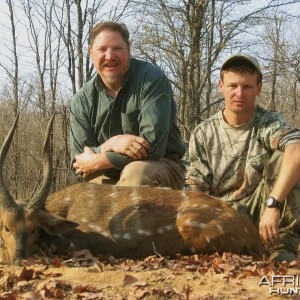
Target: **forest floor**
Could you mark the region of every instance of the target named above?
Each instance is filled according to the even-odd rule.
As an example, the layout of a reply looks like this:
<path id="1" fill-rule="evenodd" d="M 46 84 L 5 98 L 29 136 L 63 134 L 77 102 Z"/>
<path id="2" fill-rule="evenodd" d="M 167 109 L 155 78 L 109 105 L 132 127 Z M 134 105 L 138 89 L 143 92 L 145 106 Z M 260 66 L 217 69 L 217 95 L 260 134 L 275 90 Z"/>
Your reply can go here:
<path id="1" fill-rule="evenodd" d="M 42 299 L 96 299 L 113 300 L 164 299 L 196 300 L 227 299 L 285 299 L 289 298 L 300 299 L 300 260 L 278 264 L 268 260 L 256 261 L 248 256 L 240 256 L 229 253 L 209 255 L 179 256 L 175 259 L 154 255 L 141 260 L 116 259 L 112 257 L 105 260 L 93 257 L 88 250 L 83 250 L 72 255 L 72 257 L 36 258 L 24 261 L 21 267 L 11 266 L 5 262 L 5 255 L 1 255 L 0 276 L 0 299 L 14 300 L 19 299 L 37 300 Z"/>

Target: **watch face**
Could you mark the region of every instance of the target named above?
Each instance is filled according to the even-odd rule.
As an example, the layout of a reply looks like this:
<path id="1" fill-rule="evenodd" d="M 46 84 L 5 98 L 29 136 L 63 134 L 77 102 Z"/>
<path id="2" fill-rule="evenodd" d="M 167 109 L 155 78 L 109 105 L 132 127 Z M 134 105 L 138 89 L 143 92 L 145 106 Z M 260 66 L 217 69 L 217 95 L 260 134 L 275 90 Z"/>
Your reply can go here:
<path id="1" fill-rule="evenodd" d="M 269 207 L 272 207 L 274 204 L 274 199 L 272 198 L 268 198 L 267 201 L 266 205 Z"/>

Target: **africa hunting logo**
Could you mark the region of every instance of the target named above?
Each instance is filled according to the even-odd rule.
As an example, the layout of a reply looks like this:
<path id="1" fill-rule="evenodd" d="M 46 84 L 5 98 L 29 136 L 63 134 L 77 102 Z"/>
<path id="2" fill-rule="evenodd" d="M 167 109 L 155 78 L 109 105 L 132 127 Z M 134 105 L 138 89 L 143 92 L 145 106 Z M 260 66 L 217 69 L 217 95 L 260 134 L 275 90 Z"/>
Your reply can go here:
<path id="1" fill-rule="evenodd" d="M 299 287 L 300 278 L 298 275 L 292 276 L 294 275 L 285 275 L 283 276 L 275 275 L 268 278 L 267 276 L 263 276 L 258 284 L 259 287 L 264 286 L 268 286 L 269 288 L 269 294 L 272 295 L 298 295 L 300 292 L 300 285 Z"/>

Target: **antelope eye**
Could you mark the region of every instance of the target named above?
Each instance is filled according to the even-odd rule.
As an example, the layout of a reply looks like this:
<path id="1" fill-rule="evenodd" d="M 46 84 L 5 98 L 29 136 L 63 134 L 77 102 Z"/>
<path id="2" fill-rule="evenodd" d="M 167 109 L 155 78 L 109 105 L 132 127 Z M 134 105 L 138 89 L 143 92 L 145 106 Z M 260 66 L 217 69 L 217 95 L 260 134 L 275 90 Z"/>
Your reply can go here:
<path id="1" fill-rule="evenodd" d="M 37 232 L 37 228 L 36 228 L 32 230 L 30 234 L 31 234 L 31 235 L 36 233 Z"/>
<path id="2" fill-rule="evenodd" d="M 9 228 L 8 227 L 4 225 L 3 228 L 4 226 L 4 231 L 6 232 L 10 232 Z"/>

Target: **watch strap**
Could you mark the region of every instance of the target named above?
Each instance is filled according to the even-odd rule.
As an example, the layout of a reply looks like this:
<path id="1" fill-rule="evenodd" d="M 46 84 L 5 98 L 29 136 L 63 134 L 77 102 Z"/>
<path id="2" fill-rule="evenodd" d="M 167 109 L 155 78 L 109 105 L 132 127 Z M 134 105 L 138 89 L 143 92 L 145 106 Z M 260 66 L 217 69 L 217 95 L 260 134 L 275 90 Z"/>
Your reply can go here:
<path id="1" fill-rule="evenodd" d="M 273 205 L 271 206 L 268 207 L 274 207 L 280 209 L 282 208 L 282 203 L 272 196 L 268 198 L 274 199 L 273 200 Z"/>

